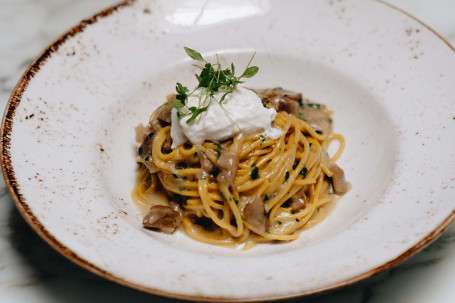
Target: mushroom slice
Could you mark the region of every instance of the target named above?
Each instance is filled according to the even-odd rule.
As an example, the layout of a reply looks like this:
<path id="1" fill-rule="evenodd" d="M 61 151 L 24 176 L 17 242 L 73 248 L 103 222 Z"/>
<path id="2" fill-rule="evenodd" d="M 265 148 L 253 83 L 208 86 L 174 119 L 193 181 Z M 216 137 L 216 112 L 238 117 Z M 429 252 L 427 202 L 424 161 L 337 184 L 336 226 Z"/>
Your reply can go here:
<path id="1" fill-rule="evenodd" d="M 175 230 L 181 223 L 182 218 L 181 213 L 175 210 L 168 206 L 156 205 L 151 207 L 148 213 L 143 220 L 143 226 L 149 228 L 155 229 L 167 233 L 173 233 Z"/>

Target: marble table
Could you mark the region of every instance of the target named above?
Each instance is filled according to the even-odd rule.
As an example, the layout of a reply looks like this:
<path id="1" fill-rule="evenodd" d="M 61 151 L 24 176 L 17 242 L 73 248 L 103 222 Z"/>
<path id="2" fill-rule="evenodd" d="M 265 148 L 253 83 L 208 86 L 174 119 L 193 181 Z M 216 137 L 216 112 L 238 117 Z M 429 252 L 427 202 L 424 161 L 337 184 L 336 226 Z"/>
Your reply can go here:
<path id="1" fill-rule="evenodd" d="M 150 295 L 118 285 L 98 277 L 80 268 L 63 257 L 44 242 L 27 224 L 16 209 L 1 178 L 0 191 L 0 302 L 151 302 L 173 302 L 174 300 Z M 117 0 L 0 0 L 0 106 L 4 108 L 13 88 L 27 66 L 51 41 L 80 20 L 113 3 Z M 321 295 L 297 300 L 303 302 L 455 302 L 455 225 L 447 230 L 440 238 L 424 250 L 398 266 L 376 276 L 354 285 Z M 412 14 L 433 28 L 453 45 L 455 45 L 455 0 L 386 0 L 390 3 Z"/>

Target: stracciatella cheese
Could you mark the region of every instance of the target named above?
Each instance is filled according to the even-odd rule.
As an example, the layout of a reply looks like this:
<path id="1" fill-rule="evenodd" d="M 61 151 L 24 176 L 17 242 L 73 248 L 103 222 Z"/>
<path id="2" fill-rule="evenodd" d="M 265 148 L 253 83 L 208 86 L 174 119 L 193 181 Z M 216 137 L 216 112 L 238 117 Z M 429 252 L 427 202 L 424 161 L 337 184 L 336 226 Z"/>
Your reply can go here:
<path id="1" fill-rule="evenodd" d="M 188 140 L 197 145 L 201 145 L 205 140 L 218 141 L 223 140 L 231 137 L 240 132 L 247 133 L 263 130 L 264 136 L 273 139 L 277 139 L 282 133 L 281 129 L 271 126 L 277 114 L 275 109 L 264 107 L 260 98 L 251 90 L 241 87 L 237 87 L 235 91 L 227 95 L 221 105 L 217 100 L 221 99 L 221 94 L 215 95 L 215 99 L 212 99 L 207 111 L 200 114 L 194 121 L 187 123 L 192 115 L 187 115 L 179 119 L 177 116 L 177 109 L 172 109 L 171 117 L 172 121 L 171 128 L 172 148 L 175 148 Z M 200 99 L 196 96 L 201 93 L 199 88 L 188 99 L 186 104 L 188 108 L 193 107 L 200 107 Z M 187 114 L 189 111 L 184 108 L 181 110 Z"/>

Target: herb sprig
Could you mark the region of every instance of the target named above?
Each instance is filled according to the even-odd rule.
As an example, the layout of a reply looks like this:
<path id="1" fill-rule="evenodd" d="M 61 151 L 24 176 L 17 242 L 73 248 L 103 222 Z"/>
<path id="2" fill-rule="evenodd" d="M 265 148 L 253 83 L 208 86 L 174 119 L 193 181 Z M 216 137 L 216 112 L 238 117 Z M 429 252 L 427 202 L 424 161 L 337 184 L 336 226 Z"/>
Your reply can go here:
<path id="1" fill-rule="evenodd" d="M 184 46 L 185 51 L 189 57 L 204 64 L 199 75 L 195 75 L 198 81 L 198 85 L 191 93 L 188 88 L 180 83 L 176 83 L 176 95 L 175 100 L 171 101 L 170 106 L 177 110 L 177 115 L 179 119 L 191 115 L 186 121 L 186 123 L 191 123 L 202 113 L 207 111 L 213 99 L 221 106 L 227 95 L 233 92 L 239 83 L 243 83 L 242 78 L 252 78 L 260 69 L 256 66 L 250 66 L 255 54 L 253 54 L 241 76 L 235 76 L 235 67 L 232 62 L 229 68 L 223 69 L 220 63 L 217 55 L 217 62 L 213 64 L 206 61 L 199 52 Z M 188 107 L 187 103 L 189 96 L 194 96 L 199 99 L 198 106 L 194 106 Z M 218 99 L 214 96 L 218 94 L 222 96 Z"/>

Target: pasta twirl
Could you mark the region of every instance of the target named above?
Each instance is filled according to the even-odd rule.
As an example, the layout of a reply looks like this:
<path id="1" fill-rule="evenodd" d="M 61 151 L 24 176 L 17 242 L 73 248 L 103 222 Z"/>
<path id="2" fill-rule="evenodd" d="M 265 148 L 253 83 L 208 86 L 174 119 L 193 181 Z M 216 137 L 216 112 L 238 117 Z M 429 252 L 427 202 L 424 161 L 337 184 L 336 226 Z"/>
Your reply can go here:
<path id="1" fill-rule="evenodd" d="M 307 122 L 281 110 L 276 116 L 274 126 L 282 130 L 282 135 L 277 139 L 266 138 L 259 133 L 248 134 L 240 133 L 229 139 L 219 142 L 206 141 L 199 146 L 188 142 L 173 149 L 169 149 L 171 125 L 161 127 L 152 133 L 151 152 L 148 159 L 140 160 L 137 185 L 133 192 L 133 199 L 138 203 L 154 203 L 146 198 L 147 194 L 154 191 L 163 191 L 180 215 L 183 228 L 188 236 L 202 242 L 219 245 L 230 245 L 248 242 L 290 241 L 296 239 L 300 230 L 308 228 L 321 221 L 325 215 L 324 206 L 334 198 L 334 173 L 340 168 L 333 163 L 340 157 L 344 147 L 343 135 L 320 132 Z M 339 148 L 331 159 L 327 153 L 327 147 L 333 141 L 339 141 Z M 228 157 L 234 158 L 234 168 L 229 168 L 221 162 Z M 229 170 L 234 173 L 230 181 L 222 177 Z"/>

